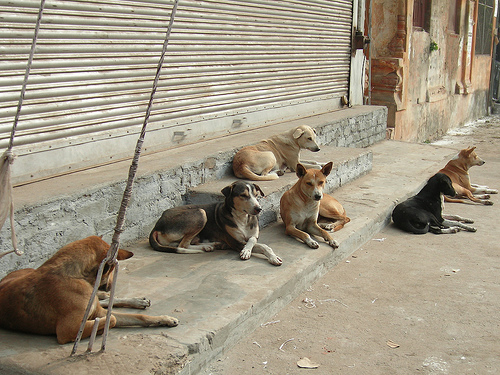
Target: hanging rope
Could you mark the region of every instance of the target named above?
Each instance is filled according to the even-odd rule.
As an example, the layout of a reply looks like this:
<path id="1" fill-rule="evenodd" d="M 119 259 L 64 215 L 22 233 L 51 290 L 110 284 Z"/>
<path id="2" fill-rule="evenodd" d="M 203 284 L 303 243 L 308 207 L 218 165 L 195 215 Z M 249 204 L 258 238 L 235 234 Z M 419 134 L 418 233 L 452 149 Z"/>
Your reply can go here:
<path id="1" fill-rule="evenodd" d="M 72 350 L 71 355 L 75 354 L 82 336 L 84 328 L 92 307 L 103 272 L 104 265 L 107 263 L 114 267 L 114 276 L 110 291 L 109 303 L 103 335 L 102 342 L 101 351 L 105 351 L 107 335 L 108 334 L 116 283 L 118 276 L 118 263 L 116 259 L 118 251 L 120 234 L 122 233 L 127 209 L 131 197 L 132 187 L 138 167 L 138 163 L 144 139 L 154 97 L 157 89 L 158 83 L 174 20 L 179 0 L 175 0 L 172 10 L 159 62 L 158 63 L 156 73 L 143 124 L 136 146 L 134 156 L 129 171 L 127 183 L 123 196 L 118 215 L 117 221 L 109 250 L 106 257 L 101 263 L 97 273 L 95 285 L 82 321 Z M 90 342 L 94 341 L 96 332 L 93 332 Z M 92 350 L 90 343 L 87 352 Z"/>
<path id="2" fill-rule="evenodd" d="M 19 118 L 25 94 L 27 83 L 31 68 L 39 30 L 45 2 L 45 0 L 41 0 L 39 11 L 36 23 L 34 35 L 22 86 L 19 100 L 12 128 L 8 147 L 2 156 L 1 160 L 0 175 L 0 229 L 2 228 L 8 215 L 10 214 L 11 236 L 13 250 L 0 254 L 0 258 L 13 252 L 18 255 L 22 255 L 23 251 L 19 250 L 14 226 L 14 208 L 12 195 L 11 172 L 10 167 L 14 160 L 14 156 L 12 152 L 13 144 Z"/>

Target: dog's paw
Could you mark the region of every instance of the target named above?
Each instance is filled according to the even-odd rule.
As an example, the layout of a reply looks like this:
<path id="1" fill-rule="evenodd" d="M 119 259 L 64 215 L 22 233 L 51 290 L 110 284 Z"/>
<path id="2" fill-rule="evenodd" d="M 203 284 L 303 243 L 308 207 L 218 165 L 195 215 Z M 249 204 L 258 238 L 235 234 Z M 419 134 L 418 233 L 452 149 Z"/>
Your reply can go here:
<path id="1" fill-rule="evenodd" d="M 496 189 L 488 189 L 487 192 L 489 194 L 498 194 L 498 190 Z"/>
<path id="2" fill-rule="evenodd" d="M 141 309 L 145 309 L 151 306 L 151 301 L 148 299 L 144 297 L 136 297 L 138 298 L 134 298 L 134 304 L 135 308 Z"/>
<path id="3" fill-rule="evenodd" d="M 327 242 L 331 247 L 335 249 L 339 247 L 339 243 L 335 240 L 331 239 L 333 240 L 331 240 Z"/>
<path id="4" fill-rule="evenodd" d="M 328 231 L 333 231 L 334 229 L 334 224 L 330 223 L 318 223 L 318 224 L 320 227 L 321 228 Z"/>
<path id="5" fill-rule="evenodd" d="M 482 194 L 478 195 L 474 195 L 474 197 L 479 199 L 486 200 L 490 199 L 490 195 L 488 194 Z"/>
<path id="6" fill-rule="evenodd" d="M 482 204 L 487 205 L 493 205 L 493 202 L 488 200 L 486 200 L 482 202 L 484 203 Z"/>
<path id="7" fill-rule="evenodd" d="M 281 258 L 277 256 L 273 256 L 268 259 L 269 263 L 270 263 L 276 266 L 281 266 L 283 262 Z"/>
<path id="8" fill-rule="evenodd" d="M 311 248 L 315 249 L 319 248 L 319 243 L 316 241 L 310 238 L 308 239 L 306 239 L 306 244 Z"/>
<path id="9" fill-rule="evenodd" d="M 174 327 L 178 325 L 179 323 L 178 319 L 175 318 L 167 315 L 157 317 L 159 318 L 158 322 L 158 326 L 163 326 Z"/>
<path id="10" fill-rule="evenodd" d="M 215 246 L 211 245 L 203 245 L 202 243 L 202 250 L 206 252 L 213 252 L 215 250 Z"/>
<path id="11" fill-rule="evenodd" d="M 465 225 L 462 228 L 466 231 L 471 232 L 475 232 L 478 230 L 474 227 Z"/>
<path id="12" fill-rule="evenodd" d="M 277 170 L 276 173 L 277 176 L 282 176 L 286 173 L 282 170 Z"/>
<path id="13" fill-rule="evenodd" d="M 251 255 L 251 250 L 247 249 L 242 249 L 240 253 L 240 257 L 242 260 L 246 260 L 250 259 Z"/>

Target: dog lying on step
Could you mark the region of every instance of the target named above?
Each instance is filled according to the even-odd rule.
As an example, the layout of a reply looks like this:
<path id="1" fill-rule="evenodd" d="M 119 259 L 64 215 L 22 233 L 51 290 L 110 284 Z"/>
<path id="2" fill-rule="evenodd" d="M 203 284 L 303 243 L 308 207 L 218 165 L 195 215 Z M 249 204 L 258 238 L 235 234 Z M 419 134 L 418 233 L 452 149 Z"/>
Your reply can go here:
<path id="1" fill-rule="evenodd" d="M 451 179 L 446 175 L 442 173 L 438 173 L 432 176 L 418 194 L 397 205 L 392 212 L 392 220 L 397 227 L 405 231 L 416 234 L 424 234 L 428 232 L 439 234 L 444 234 L 455 233 L 461 230 L 476 232 L 475 228 L 462 223 L 473 223 L 473 220 L 463 218 L 455 215 L 442 216 L 443 195 L 455 196 L 455 191 L 453 188 Z"/>
<path id="2" fill-rule="evenodd" d="M 299 163 L 300 149 L 307 149 L 317 153 L 320 149 L 316 141 L 316 133 L 314 129 L 305 125 L 301 125 L 285 133 L 273 136 L 254 145 L 245 147 L 238 151 L 233 159 L 233 170 L 236 177 L 255 181 L 273 180 L 284 174 L 286 167 L 295 172 L 296 165 Z M 315 166 L 319 167 L 319 164 L 315 162 L 302 162 Z"/>
<path id="3" fill-rule="evenodd" d="M 286 228 L 286 234 L 296 238 L 303 242 L 312 248 L 318 248 L 319 244 L 310 235 L 322 237 L 328 244 L 334 248 L 339 246 L 326 229 L 332 229 L 339 230 L 350 220 L 346 215 L 342 205 L 334 198 L 322 192 L 326 184 L 326 178 L 330 173 L 334 164 L 329 161 L 321 170 L 313 169 L 306 169 L 301 163 L 297 164 L 296 173 L 299 179 L 294 186 L 284 193 L 280 201 L 280 213 Z M 318 218 L 320 214 L 323 220 L 327 219 L 330 223 L 324 223 L 318 224 Z"/>
<path id="4" fill-rule="evenodd" d="M 75 340 L 93 290 L 99 266 L 108 253 L 109 245 L 99 237 L 93 236 L 71 243 L 63 247 L 37 269 L 23 269 L 12 272 L 0 281 L 0 327 L 11 330 L 47 335 L 56 335 L 58 343 L 63 344 Z M 117 327 L 140 326 L 144 327 L 163 326 L 172 327 L 178 325 L 177 319 L 166 315 L 158 316 L 118 313 L 113 311 L 110 322 L 110 328 Z M 96 296 L 81 338 L 89 337 L 96 318 L 104 318 L 108 312 L 99 303 Z M 105 265 L 99 287 L 109 289 L 112 279 L 112 267 Z M 133 305 L 127 304 L 121 306 L 143 308 L 149 305 L 149 301 L 142 299 L 132 300 Z M 118 261 L 132 257 L 133 253 L 120 249 L 117 256 Z M 97 333 L 102 333 L 106 319 L 100 319 Z"/>
<path id="5" fill-rule="evenodd" d="M 463 199 L 465 198 L 473 202 L 488 205 L 492 205 L 489 194 L 497 194 L 498 190 L 490 188 L 486 186 L 482 186 L 471 184 L 468 170 L 473 166 L 482 166 L 485 162 L 476 154 L 475 149 L 477 147 L 469 147 L 469 148 L 461 150 L 459 154 L 453 159 L 448 162 L 444 168 L 438 171 L 447 175 L 452 181 L 453 187 L 456 193 L 454 196 L 445 196 L 445 201 L 449 202 L 464 203 L 472 203 Z"/>
<path id="6" fill-rule="evenodd" d="M 282 260 L 273 251 L 270 247 L 264 244 L 257 243 L 259 231 L 258 215 L 262 210 L 257 198 L 258 194 L 264 195 L 260 187 L 254 184 L 242 181 L 237 181 L 221 190 L 226 199 L 222 202 L 203 205 L 188 205 L 171 208 L 163 212 L 150 234 L 149 241 L 152 248 L 157 251 L 183 253 L 199 253 L 207 251 L 212 251 L 217 248 L 227 248 L 234 249 L 240 252 L 240 258 L 247 261 L 251 256 L 252 252 L 262 254 L 266 257 L 271 264 L 278 266 L 282 264 Z M 206 239 L 209 243 L 203 243 Z"/>

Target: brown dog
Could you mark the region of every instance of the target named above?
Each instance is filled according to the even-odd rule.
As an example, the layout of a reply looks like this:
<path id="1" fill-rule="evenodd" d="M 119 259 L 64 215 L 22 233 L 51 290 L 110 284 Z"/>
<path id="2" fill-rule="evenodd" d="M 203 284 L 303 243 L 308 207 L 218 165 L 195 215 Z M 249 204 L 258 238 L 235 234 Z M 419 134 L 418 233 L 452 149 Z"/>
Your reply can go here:
<path id="1" fill-rule="evenodd" d="M 12 272 L 0 281 L 0 327 L 7 329 L 31 333 L 50 335 L 56 334 L 58 343 L 63 344 L 75 340 L 92 292 L 100 263 L 106 257 L 109 245 L 99 237 L 92 236 L 64 246 L 42 265 L 37 269 L 24 269 Z M 112 313 L 109 327 L 140 326 L 144 327 L 159 326 L 177 326 L 178 320 L 169 316 L 148 316 L 140 314 Z M 82 339 L 90 336 L 96 317 L 102 318 L 106 316 L 107 310 L 101 307 L 96 296 L 83 332 Z M 100 287 L 110 287 L 112 267 L 105 265 Z M 120 249 L 117 256 L 118 260 L 129 259 L 134 253 Z M 105 319 L 100 319 L 98 329 L 99 334 L 104 329 Z"/>
<path id="2" fill-rule="evenodd" d="M 284 193 L 280 201 L 280 213 L 286 227 L 286 234 L 296 238 L 302 241 L 312 248 L 318 248 L 319 244 L 309 235 L 314 235 L 322 237 L 330 246 L 336 249 L 339 245 L 322 226 L 331 229 L 333 222 L 339 221 L 339 224 L 333 226 L 336 230 L 341 229 L 350 219 L 345 215 L 345 211 L 339 202 L 332 197 L 322 193 L 326 183 L 326 178 L 332 170 L 333 163 L 329 161 L 321 170 L 313 169 L 306 169 L 302 164 L 298 163 L 296 173 L 299 179 L 293 187 Z M 318 217 L 319 215 L 330 220 L 330 226 L 322 225 L 318 225 Z M 319 204 L 326 197 L 325 204 Z"/>
<path id="3" fill-rule="evenodd" d="M 295 171 L 296 166 L 299 162 L 300 150 L 305 149 L 315 152 L 321 150 L 316 142 L 316 133 L 314 129 L 305 125 L 301 125 L 285 133 L 277 135 L 262 141 L 255 145 L 245 147 L 238 151 L 233 159 L 233 170 L 236 177 L 252 180 L 259 180 L 261 181 L 278 179 L 288 167 L 291 171 Z M 306 162 L 308 163 L 319 167 L 319 164 L 314 162 Z"/>
<path id="4" fill-rule="evenodd" d="M 467 197 L 470 201 L 486 205 L 491 205 L 494 203 L 488 200 L 491 197 L 487 194 L 497 194 L 498 190 L 489 188 L 486 186 L 473 185 L 470 181 L 468 170 L 473 166 L 482 166 L 485 162 L 475 152 L 475 147 L 469 147 L 469 148 L 461 150 L 459 154 L 453 159 L 448 162 L 444 168 L 438 171 L 447 175 L 452 181 L 453 188 L 455 189 L 456 195 L 452 197 L 445 196 L 445 201 L 460 203 L 471 203 L 462 199 Z M 476 194 L 483 194 L 481 195 L 474 195 Z"/>

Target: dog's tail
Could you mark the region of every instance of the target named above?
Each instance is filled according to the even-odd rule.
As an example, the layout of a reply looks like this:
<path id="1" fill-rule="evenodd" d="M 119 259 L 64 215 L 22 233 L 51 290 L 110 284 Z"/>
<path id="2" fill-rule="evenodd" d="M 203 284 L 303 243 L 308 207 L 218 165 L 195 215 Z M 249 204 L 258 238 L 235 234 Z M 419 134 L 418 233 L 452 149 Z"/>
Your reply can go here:
<path id="1" fill-rule="evenodd" d="M 177 253 L 177 248 L 173 246 L 168 246 L 162 245 L 158 242 L 157 235 L 158 237 L 157 231 L 153 230 L 152 230 L 149 237 L 149 241 L 150 245 L 154 250 L 162 252 Z"/>
<path id="2" fill-rule="evenodd" d="M 270 173 L 266 175 L 258 175 L 253 172 L 247 165 L 242 165 L 239 169 L 238 171 L 234 170 L 235 174 L 236 177 L 250 180 L 259 181 L 268 181 L 277 179 L 280 177 L 274 172 Z"/>

